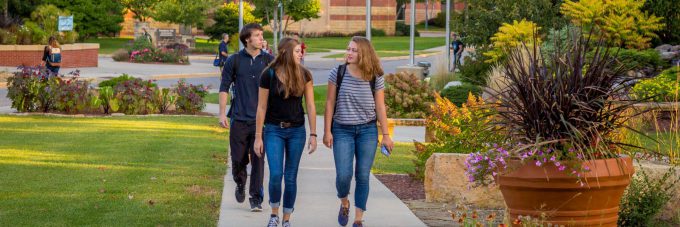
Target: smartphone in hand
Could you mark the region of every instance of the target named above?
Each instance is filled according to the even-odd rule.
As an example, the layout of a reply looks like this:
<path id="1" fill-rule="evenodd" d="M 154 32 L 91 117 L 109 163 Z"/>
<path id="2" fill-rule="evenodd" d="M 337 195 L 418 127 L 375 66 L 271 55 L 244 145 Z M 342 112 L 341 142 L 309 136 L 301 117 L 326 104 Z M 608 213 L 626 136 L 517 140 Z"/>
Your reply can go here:
<path id="1" fill-rule="evenodd" d="M 381 145 L 381 153 L 387 157 L 389 157 L 391 155 L 391 151 L 384 145 Z"/>

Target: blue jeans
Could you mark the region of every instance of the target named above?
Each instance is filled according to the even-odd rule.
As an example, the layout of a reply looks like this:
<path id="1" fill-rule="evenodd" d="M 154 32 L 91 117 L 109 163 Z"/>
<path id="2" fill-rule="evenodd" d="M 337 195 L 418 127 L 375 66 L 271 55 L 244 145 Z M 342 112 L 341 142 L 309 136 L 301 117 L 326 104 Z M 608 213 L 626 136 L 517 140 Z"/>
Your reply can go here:
<path id="1" fill-rule="evenodd" d="M 346 198 L 349 194 L 353 172 L 356 174 L 355 201 L 355 206 L 365 212 L 369 191 L 369 180 L 371 168 L 373 164 L 378 141 L 378 135 L 376 123 L 375 121 L 364 124 L 358 125 L 345 125 L 334 123 L 332 127 L 333 141 L 333 148 L 336 171 L 336 186 L 338 198 Z M 356 168 L 353 168 L 354 159 L 356 156 Z"/>
<path id="2" fill-rule="evenodd" d="M 263 131 L 263 141 L 270 172 L 269 183 L 269 192 L 270 206 L 277 209 L 280 205 L 282 187 L 281 183 L 283 178 L 285 185 L 285 190 L 283 193 L 283 214 L 293 213 L 297 189 L 297 176 L 299 164 L 306 140 L 306 131 L 305 126 L 286 128 L 282 128 L 277 125 L 270 124 L 266 124 Z"/>

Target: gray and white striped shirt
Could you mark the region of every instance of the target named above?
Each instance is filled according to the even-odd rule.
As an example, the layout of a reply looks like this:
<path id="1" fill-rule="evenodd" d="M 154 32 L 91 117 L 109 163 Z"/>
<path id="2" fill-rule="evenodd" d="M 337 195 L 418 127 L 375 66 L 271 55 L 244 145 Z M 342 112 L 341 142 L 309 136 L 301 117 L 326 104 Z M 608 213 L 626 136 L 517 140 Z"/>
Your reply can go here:
<path id="1" fill-rule="evenodd" d="M 351 75 L 346 69 L 338 96 L 335 114 L 333 118 L 335 122 L 345 125 L 358 125 L 367 123 L 376 120 L 375 101 L 369 81 L 365 81 Z M 383 76 L 376 77 L 375 86 L 376 91 L 381 90 L 385 88 L 385 84 Z M 331 70 L 329 82 L 337 86 L 337 66 Z"/>

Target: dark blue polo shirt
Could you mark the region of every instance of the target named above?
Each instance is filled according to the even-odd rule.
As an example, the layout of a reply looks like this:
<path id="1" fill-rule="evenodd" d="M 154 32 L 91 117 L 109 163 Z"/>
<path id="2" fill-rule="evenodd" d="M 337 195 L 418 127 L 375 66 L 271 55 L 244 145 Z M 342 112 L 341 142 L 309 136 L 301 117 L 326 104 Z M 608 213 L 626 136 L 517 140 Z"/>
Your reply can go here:
<path id="1" fill-rule="evenodd" d="M 227 92 L 233 83 L 233 101 L 227 116 L 233 120 L 244 121 L 255 121 L 258 99 L 259 82 L 261 74 L 269 62 L 273 60 L 273 56 L 263 51 L 257 56 L 253 58 L 244 48 L 236 54 L 232 54 L 227 60 L 222 71 L 220 92 Z M 238 72 L 233 76 L 234 58 L 238 58 Z"/>
<path id="2" fill-rule="evenodd" d="M 228 54 L 228 44 L 226 42 L 222 41 L 221 40 L 219 47 L 219 58 L 221 62 L 223 62 L 225 61 L 227 57 L 224 56 L 220 53 L 223 52 L 224 52 Z"/>

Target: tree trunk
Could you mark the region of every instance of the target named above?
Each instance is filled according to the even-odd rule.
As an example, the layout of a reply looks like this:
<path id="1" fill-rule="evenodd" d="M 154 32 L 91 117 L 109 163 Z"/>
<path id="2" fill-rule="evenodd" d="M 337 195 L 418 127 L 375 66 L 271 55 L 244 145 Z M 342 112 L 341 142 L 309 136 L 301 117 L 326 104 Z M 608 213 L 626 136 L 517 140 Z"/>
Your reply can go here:
<path id="1" fill-rule="evenodd" d="M 4 10 L 3 14 L 6 19 L 8 16 L 8 12 L 9 0 L 4 0 L 4 5 L 3 12 Z"/>

